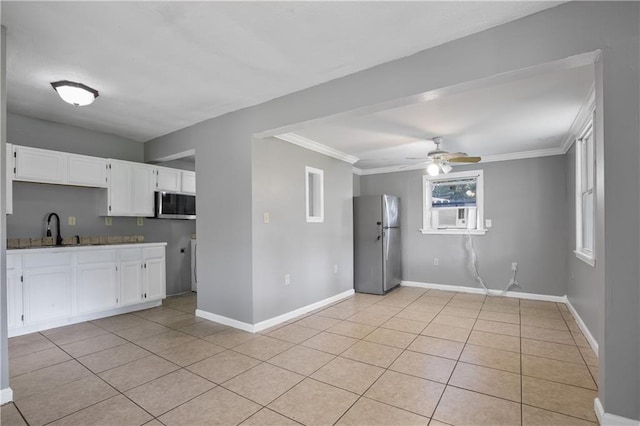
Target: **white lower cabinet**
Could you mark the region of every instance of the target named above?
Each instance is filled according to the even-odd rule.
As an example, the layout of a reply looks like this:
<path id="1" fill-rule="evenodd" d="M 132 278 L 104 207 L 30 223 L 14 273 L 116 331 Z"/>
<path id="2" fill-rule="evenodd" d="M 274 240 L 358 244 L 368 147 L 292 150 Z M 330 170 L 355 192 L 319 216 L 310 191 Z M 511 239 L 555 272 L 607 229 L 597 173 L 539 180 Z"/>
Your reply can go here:
<path id="1" fill-rule="evenodd" d="M 8 327 L 10 336 L 43 330 L 89 319 L 118 314 L 120 307 L 129 311 L 147 307 L 146 303 L 160 300 L 166 296 L 165 243 L 147 243 L 134 248 L 130 245 L 99 247 L 78 247 L 17 250 L 7 254 L 7 273 Z"/>

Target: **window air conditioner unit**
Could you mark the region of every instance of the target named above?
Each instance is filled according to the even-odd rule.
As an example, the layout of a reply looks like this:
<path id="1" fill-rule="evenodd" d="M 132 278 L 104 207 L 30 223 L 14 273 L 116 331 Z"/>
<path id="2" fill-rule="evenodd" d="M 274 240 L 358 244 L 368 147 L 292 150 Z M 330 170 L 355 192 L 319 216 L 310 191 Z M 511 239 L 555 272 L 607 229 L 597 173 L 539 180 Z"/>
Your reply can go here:
<path id="1" fill-rule="evenodd" d="M 476 207 L 468 208 L 438 208 L 432 210 L 433 227 L 436 229 L 476 229 Z"/>

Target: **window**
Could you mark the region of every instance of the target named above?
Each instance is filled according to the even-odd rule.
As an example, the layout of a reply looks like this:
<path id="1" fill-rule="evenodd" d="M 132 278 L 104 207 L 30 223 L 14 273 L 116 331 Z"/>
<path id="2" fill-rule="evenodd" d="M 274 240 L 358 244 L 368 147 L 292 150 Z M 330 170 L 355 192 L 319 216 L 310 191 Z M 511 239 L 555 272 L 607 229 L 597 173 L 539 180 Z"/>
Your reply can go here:
<path id="1" fill-rule="evenodd" d="M 575 253 L 578 258 L 593 266 L 595 265 L 594 244 L 595 207 L 594 194 L 595 164 L 593 125 L 591 120 L 585 127 L 576 141 L 576 248 Z"/>
<path id="2" fill-rule="evenodd" d="M 453 173 L 442 176 L 433 177 L 428 175 L 423 176 L 423 227 L 420 231 L 424 234 L 464 234 L 468 232 L 481 235 L 487 233 L 484 228 L 483 195 L 483 170 Z"/>
<path id="3" fill-rule="evenodd" d="M 324 218 L 324 197 L 323 174 L 323 170 L 313 168 L 307 166 L 305 169 L 306 179 L 305 177 L 306 187 L 306 222 L 323 222 Z"/>

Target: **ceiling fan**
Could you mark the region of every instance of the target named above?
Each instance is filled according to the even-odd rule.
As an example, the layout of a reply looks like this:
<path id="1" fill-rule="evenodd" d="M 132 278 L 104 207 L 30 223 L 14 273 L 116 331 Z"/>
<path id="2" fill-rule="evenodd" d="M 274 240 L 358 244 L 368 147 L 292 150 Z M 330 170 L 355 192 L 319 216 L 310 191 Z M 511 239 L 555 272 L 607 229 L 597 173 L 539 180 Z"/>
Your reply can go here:
<path id="1" fill-rule="evenodd" d="M 427 153 L 426 159 L 424 157 L 418 158 L 406 158 L 412 160 L 427 160 L 416 164 L 429 164 L 427 167 L 427 173 L 432 176 L 437 176 L 441 172 L 445 174 L 450 172 L 452 169 L 451 163 L 476 163 L 481 161 L 481 157 L 472 157 L 467 154 L 462 152 L 450 153 L 440 148 L 440 144 L 444 142 L 442 137 L 434 137 L 433 141 L 436 145 L 436 149 Z"/>

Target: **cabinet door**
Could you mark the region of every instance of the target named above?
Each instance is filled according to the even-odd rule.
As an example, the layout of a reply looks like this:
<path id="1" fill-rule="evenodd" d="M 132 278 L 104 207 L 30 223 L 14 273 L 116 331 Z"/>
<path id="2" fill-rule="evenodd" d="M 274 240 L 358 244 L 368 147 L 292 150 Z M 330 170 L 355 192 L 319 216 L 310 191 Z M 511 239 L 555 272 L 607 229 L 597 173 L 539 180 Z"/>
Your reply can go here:
<path id="1" fill-rule="evenodd" d="M 15 165 L 16 171 L 15 176 L 15 180 L 19 180 L 43 183 L 63 184 L 66 180 L 66 153 L 42 149 L 19 146 L 15 146 Z"/>
<path id="2" fill-rule="evenodd" d="M 102 158 L 73 154 L 67 154 L 67 184 L 72 185 L 95 187 L 107 187 L 107 160 Z"/>
<path id="3" fill-rule="evenodd" d="M 71 316 L 71 296 L 70 292 L 71 274 L 69 266 L 56 266 L 51 267 L 28 269 L 23 270 L 24 281 L 23 285 L 24 297 L 24 307 L 25 313 L 24 324 L 29 325 L 47 321 L 65 318 Z"/>
<path id="4" fill-rule="evenodd" d="M 181 171 L 177 169 L 159 167 L 157 170 L 157 176 L 156 189 L 160 191 L 164 191 L 177 193 L 181 191 Z"/>
<path id="5" fill-rule="evenodd" d="M 14 175 L 13 171 L 14 167 L 13 147 L 12 144 L 6 144 L 6 214 L 13 214 L 13 183 Z"/>
<path id="6" fill-rule="evenodd" d="M 133 189 L 133 210 L 132 212 L 134 216 L 153 216 L 154 212 L 154 201 L 153 197 L 154 193 L 155 181 L 154 168 L 142 165 L 135 165 L 133 168 L 133 178 L 134 182 Z"/>
<path id="7" fill-rule="evenodd" d="M 108 205 L 108 216 L 130 216 L 132 209 L 132 171 L 133 167 L 130 163 L 113 160 L 111 160 L 109 165 L 110 167 L 109 172 Z"/>
<path id="8" fill-rule="evenodd" d="M 120 285 L 121 305 L 127 305 L 141 302 L 143 298 L 142 267 L 142 260 L 130 260 L 128 261 L 121 261 L 120 266 Z"/>
<path id="9" fill-rule="evenodd" d="M 115 308 L 118 304 L 118 290 L 117 263 L 96 263 L 94 264 L 81 264 L 77 265 L 76 280 L 77 306 L 78 314 L 83 314 L 101 311 Z"/>
<path id="10" fill-rule="evenodd" d="M 16 269 L 7 269 L 7 309 L 8 329 L 20 328 L 23 324 L 23 293 L 20 270 Z"/>
<path id="11" fill-rule="evenodd" d="M 196 173 L 189 171 L 183 171 L 182 173 L 181 192 L 185 193 L 194 194 L 196 193 Z"/>
<path id="12" fill-rule="evenodd" d="M 165 247 L 153 247 L 143 249 L 144 267 L 144 277 L 145 301 L 156 300 L 166 297 Z"/>

